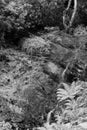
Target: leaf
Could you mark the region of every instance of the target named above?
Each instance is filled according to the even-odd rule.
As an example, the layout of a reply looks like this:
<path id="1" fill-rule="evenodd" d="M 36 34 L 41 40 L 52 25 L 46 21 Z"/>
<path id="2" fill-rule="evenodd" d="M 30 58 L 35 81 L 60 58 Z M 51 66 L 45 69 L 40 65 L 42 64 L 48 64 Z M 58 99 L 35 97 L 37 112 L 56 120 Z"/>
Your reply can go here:
<path id="1" fill-rule="evenodd" d="M 64 88 L 59 88 L 57 91 L 57 99 L 61 101 L 66 100 L 69 98 L 69 99 L 73 99 L 77 94 L 79 94 L 82 88 L 81 85 L 83 84 L 78 84 L 74 82 L 70 85 L 72 86 L 67 85 L 69 84 L 63 83 Z"/>

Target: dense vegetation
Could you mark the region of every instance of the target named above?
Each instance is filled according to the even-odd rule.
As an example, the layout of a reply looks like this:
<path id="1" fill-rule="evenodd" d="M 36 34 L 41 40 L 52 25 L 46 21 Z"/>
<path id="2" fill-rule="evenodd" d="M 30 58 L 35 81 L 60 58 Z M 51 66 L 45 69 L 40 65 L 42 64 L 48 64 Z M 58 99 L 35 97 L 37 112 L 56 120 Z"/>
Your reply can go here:
<path id="1" fill-rule="evenodd" d="M 61 0 L 53 0 L 55 1 L 47 0 L 34 0 L 30 1 L 26 0 L 27 1 L 22 0 L 16 1 L 18 0 L 12 1 L 7 0 L 5 3 L 1 2 L 0 7 L 0 31 L 2 36 L 1 37 L 3 40 L 3 36 L 6 40 L 10 40 L 10 42 L 14 42 L 16 39 L 16 43 L 21 37 L 26 36 L 30 35 L 29 34 L 29 32 L 34 32 L 41 29 L 43 30 L 45 26 L 59 26 L 61 30 L 62 29 L 64 28 L 63 26 L 62 15 L 63 17 L 63 12 L 67 6 L 68 3 L 67 0 L 59 1 Z M 86 25 L 86 18 L 87 20 L 86 13 L 87 13 L 86 10 L 87 3 L 86 0 L 83 1 L 78 1 L 78 10 L 76 14 L 75 19 L 73 23 L 73 28 L 75 25 L 75 28 L 78 24 L 82 24 Z M 73 1 L 69 10 L 70 16 L 73 6 Z"/>
<path id="2" fill-rule="evenodd" d="M 87 26 L 87 0 L 78 0 L 76 10 L 73 21 L 67 32 L 67 30 L 63 22 L 69 23 L 73 12 L 74 0 L 71 0 L 70 7 L 66 10 L 70 0 L 8 0 L 1 0 L 0 3 L 0 130 L 33 130 L 31 129 L 38 130 L 84 130 L 85 127 L 87 129 L 86 123 L 87 125 Z M 65 18 L 65 21 L 62 19 Z"/>

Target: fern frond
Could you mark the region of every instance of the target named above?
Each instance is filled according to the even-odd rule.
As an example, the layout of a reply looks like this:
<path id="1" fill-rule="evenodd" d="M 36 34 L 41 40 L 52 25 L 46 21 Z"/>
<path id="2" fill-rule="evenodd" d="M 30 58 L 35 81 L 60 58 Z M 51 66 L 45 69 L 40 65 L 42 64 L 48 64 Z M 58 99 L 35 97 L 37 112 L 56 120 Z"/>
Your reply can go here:
<path id="1" fill-rule="evenodd" d="M 58 112 L 57 113 L 56 111 L 55 118 L 57 122 L 57 124 L 61 124 L 63 116 L 62 118 L 61 114 L 60 116 Z"/>
<path id="2" fill-rule="evenodd" d="M 77 94 L 79 94 L 82 88 L 81 85 L 83 84 L 78 84 L 74 82 L 73 82 L 70 87 L 68 84 L 64 83 L 62 83 L 64 87 L 65 88 L 61 88 L 57 89 L 57 99 L 61 101 L 65 100 L 69 98 L 69 99 L 73 99 Z"/>
<path id="3" fill-rule="evenodd" d="M 61 101 L 68 99 L 69 96 L 67 91 L 63 89 L 58 89 L 57 94 L 57 99 Z"/>

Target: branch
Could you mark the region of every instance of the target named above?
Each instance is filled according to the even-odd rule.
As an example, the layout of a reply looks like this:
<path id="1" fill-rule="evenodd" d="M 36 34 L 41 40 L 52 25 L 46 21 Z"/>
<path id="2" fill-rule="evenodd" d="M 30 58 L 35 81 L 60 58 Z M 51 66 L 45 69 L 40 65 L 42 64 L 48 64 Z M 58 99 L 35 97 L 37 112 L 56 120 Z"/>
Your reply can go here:
<path id="1" fill-rule="evenodd" d="M 47 116 L 47 121 L 45 122 L 50 124 L 50 121 L 51 115 L 54 111 L 54 109 L 50 111 Z"/>
<path id="2" fill-rule="evenodd" d="M 77 9 L 77 0 L 74 0 L 74 8 L 73 12 L 69 25 L 69 27 L 73 25 L 72 24 L 74 20 Z"/>
<path id="3" fill-rule="evenodd" d="M 66 30 L 67 30 L 68 26 L 66 23 L 66 21 L 67 11 L 69 10 L 72 0 L 69 0 L 68 3 L 68 5 L 66 9 L 64 10 L 63 15 L 63 24 Z"/>
<path id="4" fill-rule="evenodd" d="M 74 0 L 74 7 L 73 12 L 71 17 L 71 21 L 70 19 L 68 26 L 66 22 L 67 18 L 68 20 L 67 11 L 69 10 L 72 0 L 69 0 L 67 8 L 64 10 L 63 15 L 63 24 L 66 30 L 67 30 L 71 27 L 74 20 L 77 9 L 77 0 Z"/>
<path id="5" fill-rule="evenodd" d="M 66 11 L 69 9 L 71 4 L 72 0 L 69 0 L 68 5 L 66 9 Z"/>

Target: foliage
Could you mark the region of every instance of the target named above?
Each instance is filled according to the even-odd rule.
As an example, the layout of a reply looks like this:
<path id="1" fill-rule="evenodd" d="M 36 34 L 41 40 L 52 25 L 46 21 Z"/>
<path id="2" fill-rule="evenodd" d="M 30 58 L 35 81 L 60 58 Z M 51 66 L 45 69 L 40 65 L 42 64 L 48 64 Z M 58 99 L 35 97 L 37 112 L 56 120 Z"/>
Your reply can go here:
<path id="1" fill-rule="evenodd" d="M 0 130 L 12 130 L 12 127 L 10 123 L 8 122 L 3 121 L 1 122 L 0 123 Z"/>
<path id="2" fill-rule="evenodd" d="M 82 36 L 85 35 L 83 36 L 87 35 L 87 27 L 82 26 L 84 25 L 78 25 L 80 26 L 76 26 L 78 27 L 74 29 L 74 36 Z"/>
<path id="3" fill-rule="evenodd" d="M 43 80 L 42 83 L 39 81 L 37 81 L 37 82 L 39 86 L 37 87 L 33 90 L 32 89 L 30 93 L 28 89 L 25 90 L 25 97 L 27 98 L 28 102 L 27 106 L 25 108 L 25 119 L 30 120 L 30 118 L 36 122 L 38 121 L 39 123 L 43 123 L 46 119 L 47 113 L 56 106 L 54 105 L 57 104 L 56 95 L 56 85 L 54 85 L 53 89 L 51 85 L 52 83 L 53 82 L 48 79 L 47 79 L 49 81 L 46 81 L 46 79 L 45 80 L 44 78 L 45 82 Z M 28 118 L 27 116 L 28 114 Z"/>
<path id="4" fill-rule="evenodd" d="M 36 31 L 39 29 L 43 29 L 46 26 L 59 26 L 62 30 L 63 28 L 62 20 L 63 10 L 66 8 L 67 4 L 67 0 L 61 0 L 63 1 L 57 0 L 53 0 L 55 1 L 49 0 L 32 0 L 34 1 L 29 0 L 23 1 L 25 0 L 19 0 L 11 1 L 13 0 L 8 0 L 5 4 L 1 3 L 0 6 L 0 35 L 1 39 L 5 39 L 4 38 L 10 41 L 15 41 L 17 42 L 20 38 L 24 36 L 28 36 L 29 34 L 29 32 Z M 75 20 L 73 25 L 77 26 L 77 23 L 81 24 L 81 19 L 83 20 L 82 23 L 86 25 L 85 20 L 86 22 L 86 8 L 87 4 L 86 0 L 84 0 L 84 2 L 81 0 L 82 1 L 78 1 L 78 8 L 77 13 L 75 17 Z"/>
<path id="5" fill-rule="evenodd" d="M 63 86 L 64 84 L 64 88 L 59 89 L 61 88 L 59 88 L 57 92 L 58 101 L 59 103 L 59 101 L 64 103 L 66 107 L 65 106 L 65 111 L 63 108 L 62 115 L 62 121 L 65 120 L 67 120 L 72 123 L 72 126 L 75 122 L 79 123 L 79 120 L 81 117 L 86 118 L 87 114 L 87 110 L 86 112 L 87 106 L 87 100 L 86 102 L 87 95 L 86 97 L 87 89 L 87 83 L 85 82 L 84 82 L 79 81 L 75 83 L 74 81 L 71 85 L 70 87 L 69 85 L 64 83 Z M 69 95 L 68 93 L 69 91 Z M 70 91 L 71 90 L 73 91 Z"/>
<path id="6" fill-rule="evenodd" d="M 48 113 L 46 122 L 44 123 L 42 127 L 38 127 L 33 129 L 42 130 L 67 130 L 65 129 L 70 130 L 77 130 L 75 129 L 84 130 L 86 127 L 87 129 L 87 124 L 86 126 L 87 121 L 85 124 L 84 120 L 87 119 L 86 116 L 87 118 L 87 106 L 84 105 L 87 105 L 87 102 L 84 100 L 87 99 L 87 93 L 86 95 L 87 89 L 87 82 L 77 81 L 78 82 L 73 82 L 70 87 L 68 84 L 63 83 L 64 88 L 58 88 L 57 92 L 58 102 L 58 103 L 61 102 L 66 101 L 64 102 L 66 107 L 64 108 L 62 108 L 62 113 L 58 111 L 57 110 L 55 114 L 56 122 L 57 123 L 50 123 L 51 118 L 51 114 L 54 112 L 55 108 L 53 109 Z M 86 98 L 84 98 L 83 93 L 85 93 Z M 71 95 L 67 96 L 69 94 L 65 92 L 69 92 L 70 94 Z M 66 94 L 66 99 L 65 97 Z M 65 123 L 68 122 L 70 123 Z M 86 92 L 83 92 L 84 91 Z"/>
<path id="7" fill-rule="evenodd" d="M 15 42 L 16 45 L 17 43 L 21 37 L 28 36 L 29 36 L 30 33 L 28 32 L 34 32 L 40 29 L 44 29 L 45 26 L 59 26 L 62 30 L 63 28 L 62 19 L 63 11 L 66 7 L 67 0 L 61 0 L 63 1 L 57 0 L 53 0 L 55 1 L 49 0 L 32 0 L 34 1 L 29 0 L 23 1 L 25 0 L 16 0 L 14 1 L 10 0 L 5 3 L 6 4 L 1 3 L 0 6 L 0 37 L 3 42 L 4 38 L 6 40 L 9 42 Z M 85 0 L 83 4 L 79 0 L 78 5 L 78 9 L 75 19 L 76 17 L 74 24 L 72 24 L 76 26 L 76 24 L 77 24 L 82 16 L 81 14 L 86 14 L 86 6 L 87 4 Z M 79 20 L 78 19 L 79 17 Z M 84 22 L 83 23 L 84 25 Z"/>
<path id="8" fill-rule="evenodd" d="M 34 57 L 38 56 L 42 56 L 46 57 L 50 55 L 50 44 L 43 39 L 39 37 L 35 37 L 31 38 L 23 38 L 20 42 L 22 50 L 24 51 L 31 56 L 31 59 L 34 55 Z"/>
<path id="9" fill-rule="evenodd" d="M 30 1 L 18 0 L 20 1 L 16 0 L 14 1 L 10 1 L 5 4 L 1 4 L 0 13 L 0 25 L 1 39 L 6 39 L 10 41 L 10 42 L 16 40 L 16 43 L 21 37 L 26 36 L 30 35 L 29 34 L 29 32 L 36 31 L 40 29 L 42 29 L 46 26 L 56 26 L 62 23 L 63 22 L 59 22 L 62 20 L 60 16 L 62 15 L 62 8 L 63 8 L 60 2 L 56 1 L 56 0 L 48 2 L 49 1 L 43 0 L 45 1 L 37 0 Z"/>
<path id="10" fill-rule="evenodd" d="M 63 130 L 68 129 L 66 121 L 70 123 L 70 127 L 77 123 L 82 123 L 87 115 L 87 82 L 78 81 L 71 84 L 62 83 L 57 89 L 57 85 L 48 75 L 43 72 L 42 67 L 45 61 L 40 58 L 46 58 L 44 57 L 50 55 L 50 47 L 49 42 L 46 42 L 40 37 L 25 38 L 30 35 L 29 31 L 33 30 L 34 31 L 45 26 L 50 26 L 61 25 L 61 19 L 63 6 L 59 0 L 53 0 L 55 1 L 47 0 L 42 0 L 25 1 L 22 0 L 18 1 L 10 1 L 5 4 L 1 4 L 0 13 L 0 37 L 2 41 L 7 40 L 11 42 L 19 41 L 21 37 L 27 36 L 21 40 L 21 45 L 22 49 L 30 55 L 26 55 L 23 53 L 12 50 L 0 51 L 4 53 L 2 56 L 0 53 L 0 69 L 1 67 L 0 74 L 1 74 L 0 79 L 0 97 L 1 95 L 0 104 L 0 111 L 3 111 L 4 115 L 9 116 L 11 121 L 16 122 L 21 122 L 25 119 L 25 127 L 27 127 L 26 124 L 33 127 L 39 125 L 43 125 L 42 129 L 40 127 L 37 129 L 42 130 L 46 128 L 48 130 Z M 58 107 L 59 109 L 55 115 L 57 121 L 54 124 L 49 121 L 45 118 L 51 116 L 51 110 L 54 110 L 57 104 L 58 101 Z M 82 27 L 73 32 L 76 37 L 78 35 L 77 31 L 79 30 L 86 34 L 86 29 Z M 11 129 L 11 125 L 6 122 L 1 122 L 5 128 Z M 61 53 L 61 47 L 58 54 Z M 2 98 L 6 99 L 6 104 L 5 102 Z M 51 51 L 56 54 L 55 50 Z M 31 58 L 36 55 L 35 59 Z M 19 115 L 23 114 L 23 118 Z M 62 41 L 59 36 L 59 41 Z M 56 89 L 58 94 L 56 96 Z M 7 116 L 4 120 L 8 119 Z M 60 44 L 57 41 L 56 43 Z M 71 129 L 73 128 L 68 128 Z"/>
<path id="11" fill-rule="evenodd" d="M 61 101 L 69 99 L 73 99 L 76 95 L 78 95 L 81 89 L 81 84 L 80 84 L 73 82 L 70 87 L 68 84 L 64 83 L 63 82 L 64 89 L 60 88 L 61 89 L 58 89 L 57 93 L 59 101 L 60 100 Z"/>
<path id="12" fill-rule="evenodd" d="M 44 73 L 43 73 L 41 65 L 45 61 L 41 61 L 44 59 L 41 59 L 40 62 L 38 57 L 38 62 L 32 59 L 32 63 L 28 55 L 25 54 L 14 50 L 9 49 L 5 49 L 5 50 L 0 51 L 1 55 L 1 60 L 3 60 L 3 62 L 1 61 L 0 68 L 1 66 L 0 75 L 1 73 L 0 80 L 0 95 L 2 100 L 3 97 L 6 101 L 6 105 L 4 100 L 2 105 L 2 101 L 0 100 L 1 104 L 0 105 L 2 106 L 0 109 L 1 112 L 2 110 L 2 115 L 4 115 L 4 120 L 10 120 L 13 122 L 19 123 L 19 127 L 21 127 L 20 122 L 24 121 L 23 125 L 26 127 L 26 124 L 32 127 L 33 126 L 38 125 L 43 123 L 46 118 L 48 112 L 57 104 L 56 95 L 56 89 L 57 85 L 56 84 L 49 76 Z M 5 54 L 6 56 L 6 57 L 4 56 Z"/>

